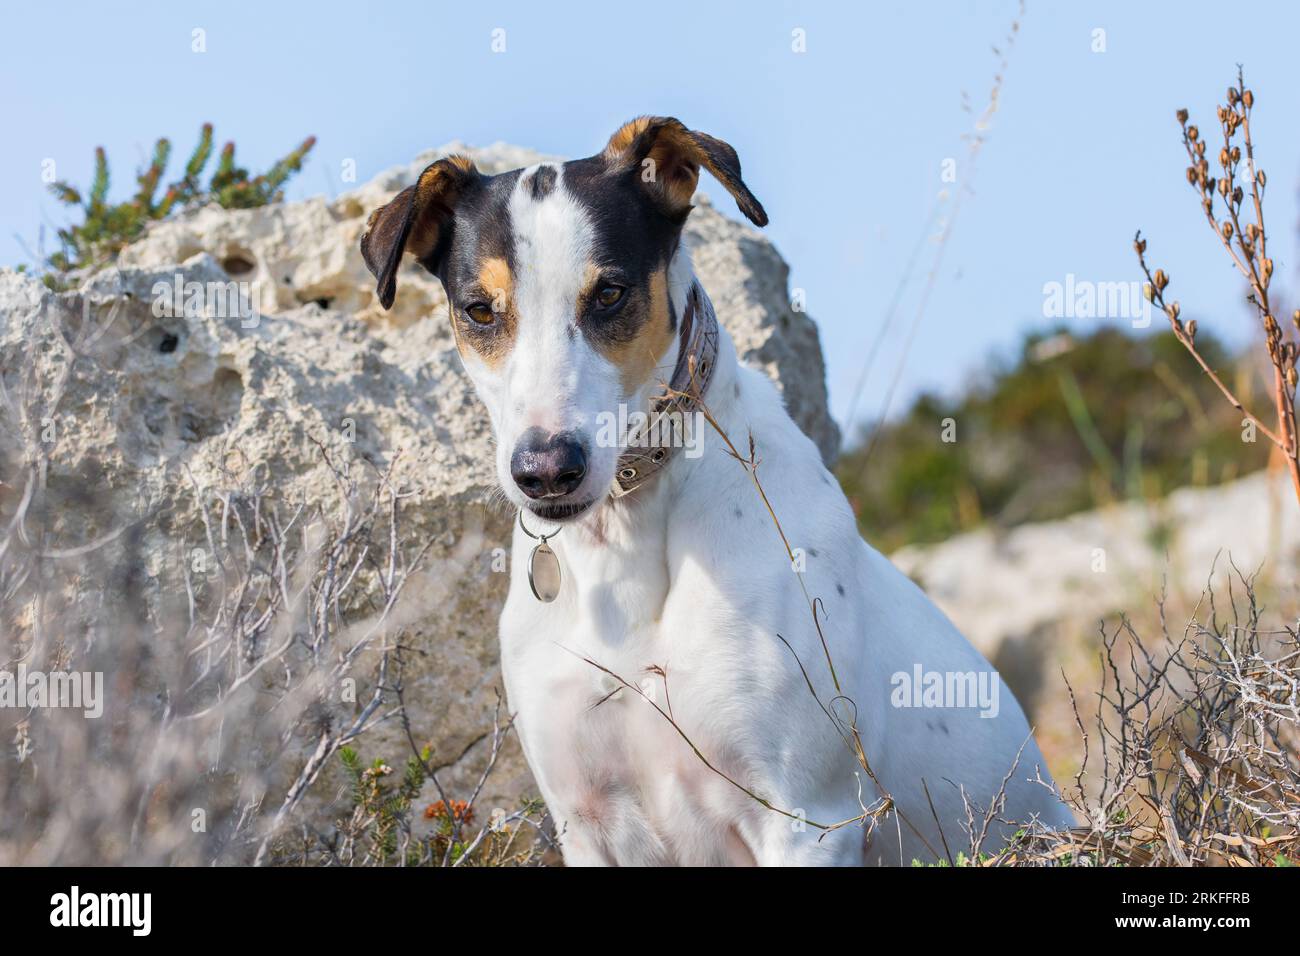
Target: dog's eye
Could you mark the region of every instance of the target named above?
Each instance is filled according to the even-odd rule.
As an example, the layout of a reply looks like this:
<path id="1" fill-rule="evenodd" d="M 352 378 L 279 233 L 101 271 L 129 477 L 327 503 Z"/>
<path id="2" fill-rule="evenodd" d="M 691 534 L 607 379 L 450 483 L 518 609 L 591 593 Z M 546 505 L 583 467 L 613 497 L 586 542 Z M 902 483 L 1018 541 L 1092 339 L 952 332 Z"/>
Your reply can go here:
<path id="1" fill-rule="evenodd" d="M 598 291 L 596 295 L 595 300 L 599 307 L 605 309 L 611 308 L 619 303 L 623 297 L 625 291 L 623 287 L 612 285 L 603 285 Z"/>
<path id="2" fill-rule="evenodd" d="M 465 313 L 470 320 L 480 325 L 491 325 L 495 320 L 495 316 L 490 306 L 484 303 L 473 303 L 465 308 Z"/>

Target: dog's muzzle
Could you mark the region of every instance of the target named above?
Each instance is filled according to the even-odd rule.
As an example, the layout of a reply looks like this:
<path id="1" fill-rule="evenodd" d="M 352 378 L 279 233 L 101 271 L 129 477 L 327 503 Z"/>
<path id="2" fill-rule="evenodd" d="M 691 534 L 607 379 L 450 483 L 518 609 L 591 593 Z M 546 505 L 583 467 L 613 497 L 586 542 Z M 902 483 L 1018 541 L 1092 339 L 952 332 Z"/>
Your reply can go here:
<path id="1" fill-rule="evenodd" d="M 521 493 L 536 501 L 561 498 L 578 489 L 587 473 L 587 453 L 582 443 L 569 433 L 547 435 L 542 429 L 535 427 L 525 432 L 513 452 L 510 463 L 511 476 Z"/>

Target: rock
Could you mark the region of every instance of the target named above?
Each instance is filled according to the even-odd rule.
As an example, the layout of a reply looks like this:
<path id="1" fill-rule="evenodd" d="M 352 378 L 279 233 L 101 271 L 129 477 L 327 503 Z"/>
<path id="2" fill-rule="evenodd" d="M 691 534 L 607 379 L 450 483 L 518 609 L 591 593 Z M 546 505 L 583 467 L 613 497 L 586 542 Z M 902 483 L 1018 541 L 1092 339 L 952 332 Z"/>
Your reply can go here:
<path id="1" fill-rule="evenodd" d="M 1095 625 L 1096 618 L 1124 609 L 1152 607 L 1162 590 L 1196 600 L 1212 576 L 1216 587 L 1225 589 L 1234 565 L 1248 575 L 1263 568 L 1267 579 L 1292 592 L 1300 575 L 1300 514 L 1288 479 L 1281 473 L 1260 472 L 1218 487 L 1179 489 L 1157 504 L 1126 503 L 1049 522 L 1025 524 L 1003 531 L 984 529 L 960 535 L 936 545 L 905 547 L 891 556 L 896 565 L 924 587 L 930 596 L 989 659 L 997 658 L 1004 642 L 1025 638 L 1046 625 L 1070 619 Z"/>
<path id="2" fill-rule="evenodd" d="M 1067 682 L 1087 723 L 1092 717 L 1101 676 L 1099 626 L 1113 634 L 1126 618 L 1149 649 L 1158 649 L 1162 616 L 1172 640 L 1182 639 L 1187 622 L 1212 616 L 1206 586 L 1211 585 L 1219 620 L 1232 620 L 1231 602 L 1245 595 L 1237 572 L 1256 578 L 1268 626 L 1293 622 L 1300 605 L 1300 515 L 1288 477 L 1260 472 L 1222 486 L 1179 489 L 1161 501 L 1121 504 L 1048 522 L 1020 525 L 1007 530 L 980 529 L 934 545 L 906 547 L 891 559 L 917 582 L 1002 674 L 1034 725 L 1036 737 L 1058 782 L 1070 781 L 1078 769 L 1083 748 Z M 1127 650 L 1119 652 L 1120 666 L 1127 667 Z M 1091 789 L 1100 778 L 1094 772 L 1086 781 Z"/>
<path id="3" fill-rule="evenodd" d="M 67 373 L 49 452 L 47 526 L 51 551 L 76 555 L 85 544 L 105 541 L 67 597 L 87 627 L 86 646 L 112 644 L 112 625 L 96 616 L 117 594 L 101 573 L 142 594 L 142 614 L 158 634 L 179 637 L 184 594 L 177 568 L 206 546 L 202 504 L 220 510 L 223 495 L 264 488 L 284 516 L 301 504 L 338 514 L 344 499 L 334 469 L 344 461 L 360 472 L 366 459 L 381 470 L 396 460 L 395 479 L 416 490 L 401 506 L 406 536 L 429 547 L 424 572 L 412 580 L 397 616 L 412 654 L 402 676 L 415 739 L 428 742 L 454 796 L 464 792 L 482 763 L 498 687 L 496 620 L 507 585 L 495 548 L 508 545 L 512 516 L 496 504 L 489 427 L 455 352 L 439 282 L 408 262 L 392 314 L 380 310 L 357 244 L 368 213 L 414 179 L 427 162 L 449 151 L 468 151 L 486 172 L 538 162 L 538 154 L 502 144 L 478 151 L 455 144 L 393 169 L 332 202 L 320 198 L 250 210 L 201 209 L 159 224 L 74 293 L 53 294 L 29 276 L 0 270 L 0 360 L 12 391 L 12 371 L 28 362 L 41 391 Z M 765 369 L 782 387 L 792 414 L 830 461 L 838 447 L 838 432 L 827 412 L 823 362 L 814 323 L 789 307 L 786 266 L 767 239 L 700 202 L 686 233 L 700 275 L 743 358 Z M 0 445 L 0 519 L 11 520 L 30 455 L 13 436 L 36 434 L 36 418 L 5 422 Z M 513 807 L 532 784 L 513 740 L 482 797 L 487 806 Z M 237 296 L 233 304 L 192 315 L 156 315 L 158 291 L 178 285 L 183 306 L 188 282 Z M 408 745 L 400 728 L 384 724 L 361 744 L 363 756 L 403 760 Z M 240 727 L 222 730 L 226 746 L 238 746 Z M 340 708 L 332 719 L 348 720 L 358 706 Z"/>

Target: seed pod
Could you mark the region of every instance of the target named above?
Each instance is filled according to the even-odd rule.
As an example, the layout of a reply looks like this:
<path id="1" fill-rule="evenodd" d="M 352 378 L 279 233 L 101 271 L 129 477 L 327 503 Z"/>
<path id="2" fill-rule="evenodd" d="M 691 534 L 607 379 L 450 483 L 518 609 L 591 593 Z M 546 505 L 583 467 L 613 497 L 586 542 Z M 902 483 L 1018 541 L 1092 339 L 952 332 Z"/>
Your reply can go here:
<path id="1" fill-rule="evenodd" d="M 1146 240 L 1139 239 L 1134 242 L 1135 251 L 1140 255 L 1144 254 L 1147 245 Z"/>
<path id="2" fill-rule="evenodd" d="M 1162 291 L 1167 286 L 1169 279 L 1168 277 L 1162 269 L 1157 269 L 1153 276 L 1153 281 L 1157 289 Z"/>
<path id="3" fill-rule="evenodd" d="M 1194 125 L 1187 127 L 1187 137 L 1193 142 L 1197 141 L 1199 134 L 1198 128 Z"/>
<path id="4" fill-rule="evenodd" d="M 1234 188 L 1233 193 L 1233 200 L 1235 204 L 1240 204 L 1243 198 L 1243 192 L 1240 186 Z"/>
<path id="5" fill-rule="evenodd" d="M 1253 106 L 1253 94 L 1251 90 L 1247 89 L 1242 93 L 1241 98 L 1242 103 L 1247 109 L 1251 109 Z"/>
<path id="6" fill-rule="evenodd" d="M 1177 319 L 1181 311 L 1180 302 L 1176 301 L 1170 303 L 1168 307 L 1171 317 Z"/>
<path id="7" fill-rule="evenodd" d="M 1194 318 L 1187 323 L 1186 330 L 1189 337 L 1194 341 L 1197 330 L 1197 323 Z"/>
<path id="8" fill-rule="evenodd" d="M 1264 188 L 1266 185 L 1266 177 L 1264 172 L 1262 169 L 1256 172 L 1256 181 L 1260 188 Z"/>
<path id="9" fill-rule="evenodd" d="M 1227 179 L 1220 179 L 1218 182 L 1218 188 L 1221 195 L 1225 197 L 1228 195 L 1229 183 Z"/>
<path id="10" fill-rule="evenodd" d="M 1297 387 L 1297 371 L 1294 365 L 1287 370 L 1287 380 L 1291 388 L 1294 389 Z"/>
<path id="11" fill-rule="evenodd" d="M 1186 176 L 1188 183 L 1194 186 L 1197 182 L 1197 170 L 1193 167 L 1189 166 L 1186 170 Z"/>
<path id="12" fill-rule="evenodd" d="M 1230 104 L 1235 106 L 1239 97 L 1238 89 L 1234 87 L 1229 87 L 1227 91 L 1227 99 Z"/>
<path id="13" fill-rule="evenodd" d="M 1187 122 L 1189 115 L 1187 109 L 1180 109 L 1176 111 L 1176 116 L 1180 124 L 1185 125 Z"/>
<path id="14" fill-rule="evenodd" d="M 1266 280 L 1270 278 L 1273 271 L 1273 260 L 1267 256 L 1262 259 L 1262 272 L 1265 279 Z"/>
<path id="15" fill-rule="evenodd" d="M 1233 227 L 1231 222 L 1225 220 L 1222 224 L 1221 229 L 1222 236 L 1226 240 L 1231 240 L 1233 233 Z"/>
<path id="16" fill-rule="evenodd" d="M 1151 283 L 1149 282 L 1143 284 L 1143 293 L 1144 297 L 1148 302 L 1152 302 L 1154 299 L 1154 289 Z"/>
<path id="17" fill-rule="evenodd" d="M 1226 168 L 1229 166 L 1230 156 L 1226 147 L 1221 149 L 1219 156 L 1220 164 Z"/>
<path id="18" fill-rule="evenodd" d="M 1296 309 L 1293 314 L 1293 323 L 1299 331 L 1300 329 L 1300 309 Z"/>
<path id="19" fill-rule="evenodd" d="M 1235 146 L 1231 149 L 1230 156 L 1233 163 L 1238 163 L 1240 160 L 1240 148 Z"/>
<path id="20" fill-rule="evenodd" d="M 1209 192 L 1213 192 L 1215 189 L 1218 182 L 1219 181 L 1215 178 L 1212 177 L 1205 181 L 1205 189 Z"/>

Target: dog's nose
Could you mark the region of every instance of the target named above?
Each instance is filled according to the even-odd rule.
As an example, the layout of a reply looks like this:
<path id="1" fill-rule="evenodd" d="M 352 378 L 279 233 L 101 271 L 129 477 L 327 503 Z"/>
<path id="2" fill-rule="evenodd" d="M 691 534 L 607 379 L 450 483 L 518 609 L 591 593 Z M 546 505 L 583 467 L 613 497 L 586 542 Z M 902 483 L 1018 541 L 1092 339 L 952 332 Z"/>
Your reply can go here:
<path id="1" fill-rule="evenodd" d="M 561 497 L 573 491 L 581 484 L 587 469 L 587 456 L 582 444 L 567 433 L 547 436 L 540 428 L 532 428 L 522 437 L 511 457 L 511 476 L 522 492 L 531 499 L 540 499 Z"/>

